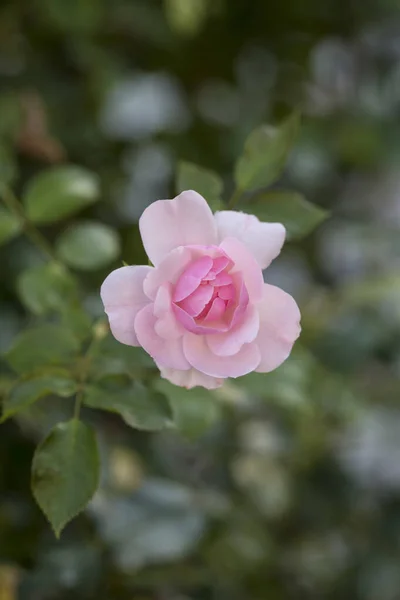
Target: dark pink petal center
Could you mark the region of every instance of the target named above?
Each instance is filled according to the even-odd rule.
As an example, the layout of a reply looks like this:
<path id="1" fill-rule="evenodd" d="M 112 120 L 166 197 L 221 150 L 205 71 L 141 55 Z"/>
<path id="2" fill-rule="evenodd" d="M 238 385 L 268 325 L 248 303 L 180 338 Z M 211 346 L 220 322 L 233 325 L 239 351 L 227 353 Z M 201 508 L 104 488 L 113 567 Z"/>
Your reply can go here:
<path id="1" fill-rule="evenodd" d="M 233 323 L 238 323 L 244 314 L 249 298 L 241 276 L 236 273 L 234 275 L 230 273 L 234 265 L 232 261 L 218 250 L 217 256 L 213 258 L 208 255 L 204 255 L 197 258 L 186 268 L 177 281 L 172 295 L 173 307 L 176 317 L 183 326 L 190 331 L 197 334 L 216 333 L 229 330 Z"/>

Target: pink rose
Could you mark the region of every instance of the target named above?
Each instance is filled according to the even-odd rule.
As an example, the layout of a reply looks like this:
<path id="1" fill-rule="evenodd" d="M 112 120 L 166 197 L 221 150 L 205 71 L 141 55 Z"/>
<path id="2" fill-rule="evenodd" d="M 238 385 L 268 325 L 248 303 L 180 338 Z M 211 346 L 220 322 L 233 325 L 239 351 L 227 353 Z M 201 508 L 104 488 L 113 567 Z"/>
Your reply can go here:
<path id="1" fill-rule="evenodd" d="M 185 191 L 174 199 L 156 201 L 145 210 L 139 221 L 140 231 L 145 249 L 154 266 L 126 266 L 113 271 L 105 280 L 101 289 L 101 295 L 114 337 L 123 344 L 141 346 L 153 357 L 163 376 L 175 384 L 189 388 L 200 386 L 210 389 L 219 388 L 225 378 L 242 376 L 252 371 L 269 372 L 286 360 L 300 332 L 300 312 L 293 298 L 277 287 L 264 283 L 262 272 L 280 252 L 285 236 L 285 229 L 282 224 L 260 222 L 255 216 L 233 211 L 219 211 L 214 216 L 204 198 L 194 191 Z"/>

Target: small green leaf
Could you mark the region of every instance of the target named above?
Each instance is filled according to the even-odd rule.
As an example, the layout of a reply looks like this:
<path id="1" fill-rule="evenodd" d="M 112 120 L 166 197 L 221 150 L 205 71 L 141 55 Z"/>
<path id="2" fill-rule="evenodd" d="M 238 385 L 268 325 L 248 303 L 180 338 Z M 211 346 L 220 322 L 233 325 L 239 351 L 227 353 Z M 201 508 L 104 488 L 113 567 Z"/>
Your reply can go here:
<path id="1" fill-rule="evenodd" d="M 57 537 L 68 522 L 84 509 L 97 489 L 99 480 L 99 461 L 97 441 L 93 430 L 80 421 L 74 419 L 67 422 L 58 424 L 38 447 L 33 458 L 32 471 L 32 488 L 33 494 L 38 504 L 50 523 Z"/>
<path id="2" fill-rule="evenodd" d="M 282 173 L 299 129 L 300 119 L 299 113 L 295 112 L 278 127 L 264 125 L 256 129 L 251 133 L 246 142 L 243 155 L 238 160 L 235 169 L 235 180 L 238 188 L 243 191 L 266 187 L 272 184 Z"/>
<path id="3" fill-rule="evenodd" d="M 77 284 L 74 278 L 61 263 L 51 262 L 50 263 L 29 269 L 23 272 L 18 279 L 17 284 L 18 291 L 22 301 L 29 310 L 35 314 L 42 315 L 52 311 L 60 311 L 66 306 L 76 300 L 77 296 Z"/>
<path id="4" fill-rule="evenodd" d="M 1 422 L 3 422 L 10 417 L 24 409 L 38 400 L 48 395 L 53 394 L 62 397 L 69 397 L 75 394 L 77 389 L 77 384 L 67 371 L 61 371 L 38 376 L 24 381 L 18 382 L 11 388 L 3 403 L 3 412 Z"/>
<path id="5" fill-rule="evenodd" d="M 199 387 L 189 390 L 175 386 L 165 380 L 159 379 L 155 387 L 166 396 L 170 402 L 173 412 L 173 420 L 176 427 L 181 433 L 191 439 L 197 438 L 205 433 L 218 421 L 221 416 L 221 406 L 213 392 Z"/>
<path id="6" fill-rule="evenodd" d="M 109 389 L 98 386 L 92 386 L 87 389 L 84 396 L 84 404 L 93 408 L 100 409 L 120 414 L 124 421 L 130 426 L 137 429 L 152 431 L 161 430 L 170 424 L 172 419 L 172 413 L 169 403 L 163 395 L 148 389 L 143 385 L 139 383 L 133 383 L 128 388 L 118 389 Z"/>
<path id="7" fill-rule="evenodd" d="M 219 210 L 223 209 L 223 204 L 221 199 L 221 195 L 223 190 L 223 182 L 219 175 L 212 171 L 186 161 L 181 161 L 178 165 L 176 188 L 178 193 L 188 190 L 195 190 L 205 198 L 213 211 Z"/>
<path id="8" fill-rule="evenodd" d="M 100 193 L 99 182 L 97 175 L 81 167 L 73 166 L 63 166 L 50 168 L 36 176 L 28 185 L 23 198 L 28 218 L 34 222 L 43 224 L 55 222 L 72 215 L 97 201 Z"/>
<path id="9" fill-rule="evenodd" d="M 10 212 L 4 207 L 0 206 L 0 245 L 4 244 L 8 242 L 18 235 L 22 230 L 22 224 L 20 219 Z"/>
<path id="10" fill-rule="evenodd" d="M 14 370 L 19 373 L 24 374 L 35 370 L 45 366 L 61 366 L 70 363 L 74 356 L 79 350 L 79 344 L 71 331 L 61 326 L 53 324 L 47 324 L 23 332 L 15 339 L 13 345 L 6 355 L 6 359 Z"/>
<path id="11" fill-rule="evenodd" d="M 240 209 L 255 215 L 262 221 L 283 223 L 287 230 L 288 239 L 300 239 L 309 234 L 319 225 L 329 217 L 329 212 L 307 201 L 300 193 L 288 191 L 272 191 L 256 195 L 249 203 L 239 208 Z"/>
<path id="12" fill-rule="evenodd" d="M 64 261 L 69 265 L 74 268 L 87 271 L 100 269 L 117 258 L 120 252 L 120 242 L 117 232 L 113 229 L 101 223 L 93 222 L 82 222 L 68 228 L 57 240 L 56 249 L 60 259 Z"/>

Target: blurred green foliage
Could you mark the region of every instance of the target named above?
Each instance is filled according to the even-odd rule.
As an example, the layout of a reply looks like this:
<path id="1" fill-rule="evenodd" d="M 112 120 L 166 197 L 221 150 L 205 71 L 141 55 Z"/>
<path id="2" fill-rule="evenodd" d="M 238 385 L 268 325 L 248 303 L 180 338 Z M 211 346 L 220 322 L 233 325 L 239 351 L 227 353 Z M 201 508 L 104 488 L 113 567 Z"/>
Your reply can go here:
<path id="1" fill-rule="evenodd" d="M 0 382 L 3 411 L 0 439 L 0 599 L 235 600 L 331 599 L 395 600 L 399 597 L 400 471 L 400 413 L 398 407 L 400 352 L 399 274 L 400 180 L 398 174 L 400 85 L 399 72 L 400 6 L 395 0 L 344 3 L 180 0 L 7 1 L 0 6 L 0 346 L 2 352 Z M 303 312 L 303 334 L 288 362 L 270 375 L 250 374 L 214 392 L 180 390 L 160 379 L 152 362 L 142 350 L 119 345 L 106 333 L 98 290 L 105 275 L 123 260 L 132 265 L 146 262 L 137 227 L 138 216 L 152 200 L 169 197 L 189 186 L 205 194 L 213 208 L 230 205 L 286 224 L 291 241 L 265 276 L 296 296 Z M 31 465 L 36 446 L 33 476 L 34 494 L 57 530 L 86 503 L 97 485 L 96 445 L 90 432 L 96 430 L 102 467 L 99 489 L 87 508 L 56 540 L 29 491 Z M 298 108 L 304 116 L 294 147 L 288 118 Z M 83 421 L 72 420 L 76 390 Z"/>

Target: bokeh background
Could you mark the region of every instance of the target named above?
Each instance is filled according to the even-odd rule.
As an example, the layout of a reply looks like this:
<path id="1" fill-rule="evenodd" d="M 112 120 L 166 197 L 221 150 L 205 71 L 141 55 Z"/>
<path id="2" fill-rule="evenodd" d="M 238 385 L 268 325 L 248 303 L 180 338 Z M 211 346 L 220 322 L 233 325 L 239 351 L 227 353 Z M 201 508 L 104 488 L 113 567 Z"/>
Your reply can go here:
<path id="1" fill-rule="evenodd" d="M 43 600 L 70 599 L 123 600 L 398 600 L 400 596 L 400 167 L 400 3 L 396 0 L 313 0 L 269 2 L 262 0 L 3 0 L 0 7 L 0 177 L 12 182 L 17 196 L 31 177 L 45 167 L 67 161 L 89 168 L 100 176 L 102 201 L 85 212 L 82 218 L 96 218 L 119 231 L 123 259 L 130 264 L 145 261 L 136 223 L 142 211 L 153 199 L 172 197 L 177 161 L 184 159 L 218 171 L 232 189 L 232 167 L 249 132 L 262 122 L 275 122 L 298 106 L 304 115 L 301 131 L 282 181 L 331 213 L 331 218 L 302 242 L 289 243 L 266 277 L 295 296 L 303 312 L 303 334 L 290 359 L 272 375 L 241 378 L 214 395 L 199 390 L 190 410 L 182 408 L 178 428 L 154 434 L 138 433 L 107 413 L 95 417 L 100 436 L 103 465 L 101 488 L 85 512 L 69 525 L 58 542 L 32 497 L 29 482 L 33 449 L 52 424 L 71 411 L 68 401 L 49 398 L 38 402 L 30 412 L 0 426 L 0 600 Z M 31 319 L 16 293 L 16 280 L 23 269 L 40 261 L 36 248 L 20 237 L 0 249 L 0 345 L 3 352 Z M 86 309 L 95 317 L 102 312 L 97 290 L 108 269 L 81 275 Z M 68 223 L 42 229 L 51 241 Z M 23 108 L 24 119 L 15 136 L 15 107 Z"/>

